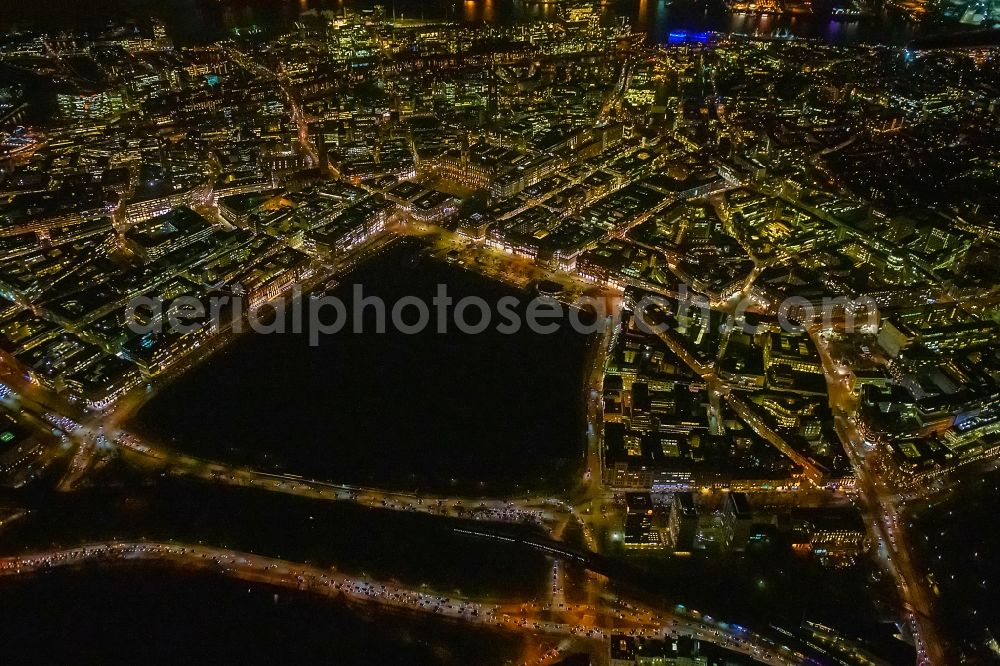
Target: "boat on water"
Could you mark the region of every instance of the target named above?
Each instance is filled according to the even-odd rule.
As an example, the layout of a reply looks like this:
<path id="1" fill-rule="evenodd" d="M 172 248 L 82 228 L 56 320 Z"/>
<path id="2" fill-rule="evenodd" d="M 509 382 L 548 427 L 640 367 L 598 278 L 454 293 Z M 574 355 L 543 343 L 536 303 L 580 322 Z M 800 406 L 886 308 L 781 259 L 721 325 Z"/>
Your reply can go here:
<path id="1" fill-rule="evenodd" d="M 874 11 L 871 6 L 859 0 L 848 0 L 842 4 L 836 4 L 830 8 L 830 16 L 832 20 L 841 21 L 852 21 L 867 17 L 874 16 Z"/>

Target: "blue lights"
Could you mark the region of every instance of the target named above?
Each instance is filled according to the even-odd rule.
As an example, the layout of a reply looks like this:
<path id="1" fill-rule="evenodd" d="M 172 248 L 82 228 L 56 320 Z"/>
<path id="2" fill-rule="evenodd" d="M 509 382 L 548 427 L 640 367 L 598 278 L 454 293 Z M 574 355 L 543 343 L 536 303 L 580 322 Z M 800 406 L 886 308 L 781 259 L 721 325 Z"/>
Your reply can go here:
<path id="1" fill-rule="evenodd" d="M 671 30 L 668 34 L 667 39 L 667 43 L 673 45 L 690 43 L 695 44 L 707 44 L 711 39 L 712 33 L 707 31 L 693 32 L 686 30 Z"/>

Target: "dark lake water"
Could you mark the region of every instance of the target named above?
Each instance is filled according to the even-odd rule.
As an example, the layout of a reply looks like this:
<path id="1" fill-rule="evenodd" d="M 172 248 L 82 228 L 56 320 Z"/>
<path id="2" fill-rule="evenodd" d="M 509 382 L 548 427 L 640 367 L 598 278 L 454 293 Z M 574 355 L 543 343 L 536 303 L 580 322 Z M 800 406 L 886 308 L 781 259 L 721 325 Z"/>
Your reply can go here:
<path id="1" fill-rule="evenodd" d="M 565 488 L 580 475 L 584 445 L 583 388 L 587 353 L 594 340 L 564 325 L 553 335 L 524 330 L 508 335 L 491 328 L 480 334 L 465 334 L 450 324 L 446 333 L 438 333 L 435 324 L 421 334 L 407 335 L 389 326 L 384 334 L 375 332 L 373 309 L 365 311 L 371 315 L 361 334 L 353 332 L 353 320 L 339 333 L 321 338 L 319 346 L 310 346 L 308 334 L 245 334 L 208 361 L 161 390 L 137 415 L 137 429 L 193 454 L 335 481 L 403 489 L 493 495 L 501 492 Z M 364 296 L 381 296 L 389 306 L 405 297 L 417 297 L 429 305 L 441 283 L 455 301 L 475 295 L 493 304 L 506 295 L 528 301 L 530 296 L 455 266 L 419 256 L 420 243 L 403 239 L 355 271 L 334 292 L 352 313 L 354 284 L 362 285 Z"/>
<path id="2" fill-rule="evenodd" d="M 0 27 L 14 25 L 33 25 L 52 28 L 85 26 L 100 27 L 112 20 L 157 16 L 166 22 L 171 33 L 181 43 L 204 42 L 224 37 L 231 29 L 255 26 L 267 28 L 287 28 L 302 11 L 312 9 L 337 11 L 344 8 L 361 9 L 381 4 L 388 12 L 407 17 L 446 18 L 469 21 L 509 22 L 534 17 L 552 17 L 558 9 L 552 4 L 542 5 L 521 0 L 480 0 L 456 2 L 452 0 L 88 0 L 84 3 L 65 0 L 42 0 L 34 3 L 16 2 L 0 16 Z M 862 42 L 902 45 L 915 37 L 948 29 L 932 23 L 920 25 L 910 22 L 903 16 L 882 10 L 882 0 L 875 0 L 876 15 L 862 20 L 845 22 L 831 21 L 822 0 L 815 1 L 816 14 L 804 17 L 760 17 L 728 14 L 722 0 L 617 0 L 607 4 L 603 10 L 608 19 L 625 16 L 637 28 L 647 33 L 652 42 L 664 42 L 672 29 L 703 30 L 761 35 L 791 35 L 816 38 L 843 44 Z"/>
<path id="3" fill-rule="evenodd" d="M 504 664 L 517 657 L 521 647 L 519 638 L 461 624 L 409 615 L 393 614 L 286 590 L 153 566 L 140 565 L 125 569 L 87 568 L 75 571 L 61 570 L 0 582 L 4 602 L 0 608 L 0 638 L 4 664 L 301 664 L 450 666 Z"/>

